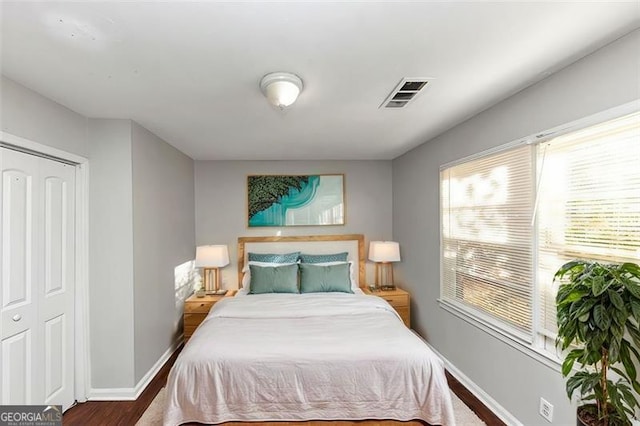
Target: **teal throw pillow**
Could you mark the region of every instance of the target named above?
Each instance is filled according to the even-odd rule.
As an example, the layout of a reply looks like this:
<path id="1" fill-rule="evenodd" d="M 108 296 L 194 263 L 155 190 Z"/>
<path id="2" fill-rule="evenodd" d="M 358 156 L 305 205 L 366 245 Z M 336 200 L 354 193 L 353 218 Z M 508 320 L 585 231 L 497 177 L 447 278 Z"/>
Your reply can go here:
<path id="1" fill-rule="evenodd" d="M 273 263 L 296 263 L 301 252 L 295 252 L 283 254 L 261 253 L 254 253 L 248 252 L 248 261 L 253 261 Z"/>
<path id="2" fill-rule="evenodd" d="M 302 263 L 317 263 L 340 262 L 346 262 L 348 257 L 348 252 L 340 252 L 342 253 L 324 254 L 309 254 L 301 253 L 299 256 Z"/>
<path id="3" fill-rule="evenodd" d="M 254 265 L 249 265 L 251 278 L 249 294 L 280 293 L 299 293 L 298 288 L 297 280 L 298 264 L 288 265 L 273 267 L 265 267 Z"/>
<path id="4" fill-rule="evenodd" d="M 348 263 L 333 265 L 321 266 L 319 265 L 299 263 L 300 273 L 300 293 L 333 292 L 353 293 L 349 276 L 350 272 Z"/>

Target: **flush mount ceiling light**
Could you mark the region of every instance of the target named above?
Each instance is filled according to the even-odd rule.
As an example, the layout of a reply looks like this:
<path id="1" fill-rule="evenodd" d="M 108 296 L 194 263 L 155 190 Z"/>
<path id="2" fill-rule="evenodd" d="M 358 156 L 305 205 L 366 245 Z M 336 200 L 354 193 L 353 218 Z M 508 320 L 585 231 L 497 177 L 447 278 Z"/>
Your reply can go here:
<path id="1" fill-rule="evenodd" d="M 276 72 L 265 75 L 260 82 L 260 88 L 265 96 L 271 104 L 281 109 L 288 107 L 294 103 L 303 89 L 303 82 L 297 75 L 286 72 Z"/>

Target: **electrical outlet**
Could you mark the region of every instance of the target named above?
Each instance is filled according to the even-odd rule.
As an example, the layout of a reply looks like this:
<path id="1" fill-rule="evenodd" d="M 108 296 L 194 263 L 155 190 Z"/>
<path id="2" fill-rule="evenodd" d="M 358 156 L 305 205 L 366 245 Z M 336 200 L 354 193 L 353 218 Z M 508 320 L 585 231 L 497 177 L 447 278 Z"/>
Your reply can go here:
<path id="1" fill-rule="evenodd" d="M 541 397 L 540 400 L 539 410 L 539 414 L 548 421 L 552 423 L 553 415 L 553 405 L 548 402 L 548 401 Z"/>

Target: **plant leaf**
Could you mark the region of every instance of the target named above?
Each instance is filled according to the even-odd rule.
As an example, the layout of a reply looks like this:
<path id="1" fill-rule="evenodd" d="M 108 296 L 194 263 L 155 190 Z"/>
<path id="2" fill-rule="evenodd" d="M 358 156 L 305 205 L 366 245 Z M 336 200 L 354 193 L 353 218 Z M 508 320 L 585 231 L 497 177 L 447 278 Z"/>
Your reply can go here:
<path id="1" fill-rule="evenodd" d="M 628 310 L 624 307 L 621 309 L 612 311 L 612 316 L 616 323 L 617 324 L 621 326 L 624 326 L 629 316 L 629 314 Z"/>
<path id="2" fill-rule="evenodd" d="M 619 375 L 623 377 L 625 376 L 625 372 L 624 372 L 618 368 L 613 366 L 610 366 L 610 369 L 615 372 Z"/>
<path id="3" fill-rule="evenodd" d="M 598 296 L 600 295 L 610 286 L 611 282 L 610 280 L 605 280 L 604 276 L 597 276 L 593 278 L 592 287 L 592 292 L 594 296 Z"/>
<path id="4" fill-rule="evenodd" d="M 625 310 L 624 303 L 623 299 L 622 298 L 617 292 L 610 289 L 608 291 L 608 295 L 610 300 L 615 307 L 619 310 Z"/>
<path id="5" fill-rule="evenodd" d="M 640 299 L 640 285 L 630 280 L 623 280 L 622 282 L 625 287 L 636 299 Z"/>
<path id="6" fill-rule="evenodd" d="M 631 298 L 630 303 L 631 310 L 636 321 L 636 322 L 640 323 L 640 301 L 637 301 Z"/>
<path id="7" fill-rule="evenodd" d="M 567 305 L 581 299 L 581 298 L 587 294 L 589 294 L 585 291 L 581 290 L 575 290 L 567 294 L 563 299 L 559 300 L 557 300 L 557 304 L 562 305 Z"/>
<path id="8" fill-rule="evenodd" d="M 575 375 L 573 376 L 567 380 L 566 385 L 566 390 L 568 398 L 571 399 L 572 395 L 575 390 L 576 389 L 581 386 L 584 380 L 583 378 L 577 377 Z"/>
<path id="9" fill-rule="evenodd" d="M 623 327 L 619 326 L 617 323 L 611 325 L 610 330 L 614 337 L 616 341 L 620 342 L 622 340 L 623 334 Z"/>
<path id="10" fill-rule="evenodd" d="M 636 345 L 636 346 L 640 347 L 640 330 L 629 321 L 627 321 L 626 326 L 626 328 L 632 338 L 632 339 Z"/>
<path id="11" fill-rule="evenodd" d="M 585 262 L 581 260 L 575 260 L 566 263 L 560 267 L 554 276 L 554 280 L 558 279 L 562 279 L 567 273 L 575 269 L 584 270 Z"/>
<path id="12" fill-rule="evenodd" d="M 624 367 L 627 374 L 622 376 L 626 378 L 629 378 L 631 382 L 636 381 L 636 369 L 630 356 L 629 349 L 629 344 L 626 340 L 622 340 L 620 347 L 620 360 Z M 614 362 L 616 360 L 611 360 Z"/>
<path id="13" fill-rule="evenodd" d="M 639 279 L 640 279 L 640 265 L 633 263 L 627 262 L 620 265 L 619 269 L 624 272 L 626 272 L 635 277 Z"/>
<path id="14" fill-rule="evenodd" d="M 627 342 L 627 345 L 630 352 L 633 353 L 637 361 L 640 362 L 640 353 L 627 341 L 625 339 L 625 342 Z"/>
<path id="15" fill-rule="evenodd" d="M 566 377 L 571 371 L 576 359 L 581 355 L 583 351 L 579 349 L 574 349 L 568 354 L 567 355 L 562 365 L 562 373 L 563 377 Z"/>
<path id="16" fill-rule="evenodd" d="M 634 394 L 632 393 L 628 387 L 620 385 L 618 385 L 619 389 L 618 388 L 619 392 L 623 395 L 624 400 L 629 408 L 633 409 L 637 406 L 639 405 L 638 401 Z"/>
<path id="17" fill-rule="evenodd" d="M 599 304 L 594 307 L 593 314 L 594 320 L 597 327 L 604 331 L 608 328 L 610 323 L 610 319 L 609 315 L 603 305 Z"/>
<path id="18" fill-rule="evenodd" d="M 614 339 L 610 341 L 609 350 L 609 362 L 614 363 L 618 361 L 620 356 L 620 342 Z"/>

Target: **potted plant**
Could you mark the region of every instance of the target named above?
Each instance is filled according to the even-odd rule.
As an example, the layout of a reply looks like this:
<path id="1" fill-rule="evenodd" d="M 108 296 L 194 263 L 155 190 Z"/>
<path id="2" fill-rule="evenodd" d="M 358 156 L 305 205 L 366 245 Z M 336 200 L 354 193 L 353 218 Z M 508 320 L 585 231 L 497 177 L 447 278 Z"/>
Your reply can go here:
<path id="1" fill-rule="evenodd" d="M 574 260 L 562 266 L 553 277 L 561 282 L 556 298 L 558 333 L 556 345 L 564 351 L 569 350 L 562 365 L 562 377 L 570 375 L 576 362 L 582 367 L 567 380 L 566 389 L 569 399 L 577 391 L 581 397 L 582 405 L 577 408 L 578 425 L 630 425 L 635 408 L 639 406 L 640 384 L 637 379 L 636 363 L 640 363 L 640 266 L 634 263 L 606 264 L 582 260 Z"/>

